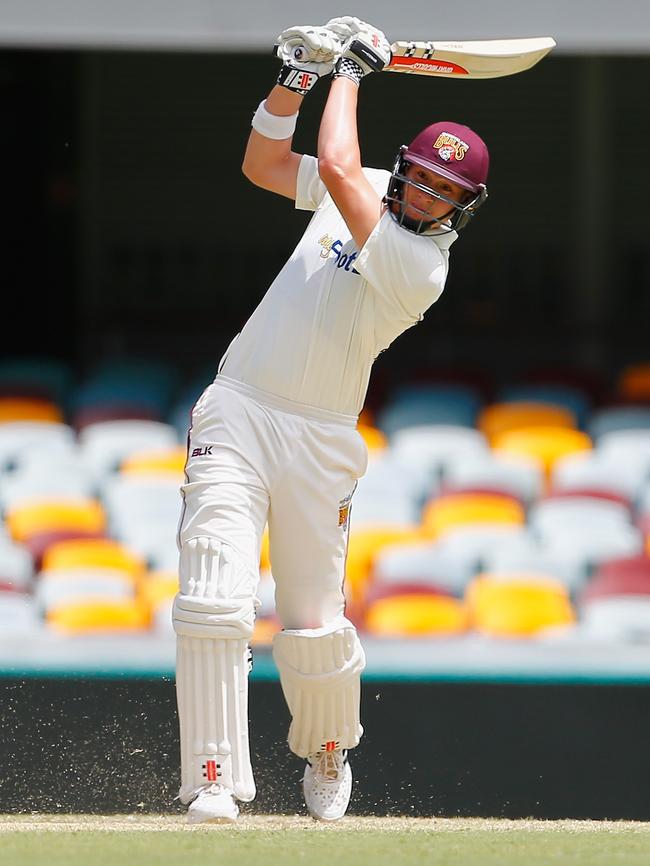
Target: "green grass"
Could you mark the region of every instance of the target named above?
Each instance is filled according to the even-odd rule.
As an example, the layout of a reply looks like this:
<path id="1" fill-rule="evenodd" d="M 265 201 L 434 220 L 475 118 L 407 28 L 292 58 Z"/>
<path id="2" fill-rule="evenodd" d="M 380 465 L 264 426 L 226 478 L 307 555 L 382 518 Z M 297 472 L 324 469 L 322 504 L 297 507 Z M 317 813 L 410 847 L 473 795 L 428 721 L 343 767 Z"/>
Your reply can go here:
<path id="1" fill-rule="evenodd" d="M 321 825 L 301 817 L 271 818 L 247 818 L 235 826 L 186 827 L 177 817 L 99 818 L 0 816 L 0 866 L 69 866 L 79 863 L 89 866 L 188 866 L 214 864 L 221 866 L 289 866 L 294 863 L 312 866 L 493 866 L 638 866 L 650 865 L 650 825 L 630 822 L 558 822 L 443 819 L 363 819 L 347 818 L 335 825 Z"/>

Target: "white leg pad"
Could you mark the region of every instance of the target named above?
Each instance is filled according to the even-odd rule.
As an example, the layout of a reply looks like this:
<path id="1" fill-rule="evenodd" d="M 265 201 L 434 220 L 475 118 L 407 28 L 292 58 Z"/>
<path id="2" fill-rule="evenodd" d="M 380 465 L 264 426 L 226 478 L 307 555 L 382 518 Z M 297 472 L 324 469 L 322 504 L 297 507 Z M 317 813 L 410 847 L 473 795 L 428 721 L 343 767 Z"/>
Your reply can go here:
<path id="1" fill-rule="evenodd" d="M 292 718 L 288 739 L 290 750 L 303 759 L 317 752 L 336 748 L 351 749 L 358 745 L 363 729 L 360 723 L 360 675 L 365 666 L 365 655 L 354 626 L 349 620 L 342 617 L 333 623 L 318 629 L 284 630 L 274 636 L 273 655 L 279 671 L 282 687 Z"/>
<path id="2" fill-rule="evenodd" d="M 195 538 L 183 545 L 180 561 L 181 590 L 174 601 L 173 622 L 177 637 L 176 685 L 181 745 L 181 786 L 179 794 L 181 802 L 190 803 L 201 787 L 213 783 L 223 784 L 241 801 L 251 801 L 256 794 L 250 758 L 248 723 L 248 677 L 250 666 L 249 641 L 253 631 L 257 575 L 252 574 L 234 550 L 214 539 Z"/>

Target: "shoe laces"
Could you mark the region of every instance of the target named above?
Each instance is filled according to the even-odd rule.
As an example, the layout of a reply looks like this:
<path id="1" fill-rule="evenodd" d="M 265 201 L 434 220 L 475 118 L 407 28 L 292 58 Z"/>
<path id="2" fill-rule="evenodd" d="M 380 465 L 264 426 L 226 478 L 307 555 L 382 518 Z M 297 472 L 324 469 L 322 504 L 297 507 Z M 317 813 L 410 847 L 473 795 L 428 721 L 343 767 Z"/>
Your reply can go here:
<path id="1" fill-rule="evenodd" d="M 313 766 L 315 774 L 319 777 L 319 781 L 330 783 L 338 782 L 342 778 L 343 774 L 346 757 L 346 753 L 339 749 L 331 751 L 320 751 L 309 757 L 309 763 Z"/>

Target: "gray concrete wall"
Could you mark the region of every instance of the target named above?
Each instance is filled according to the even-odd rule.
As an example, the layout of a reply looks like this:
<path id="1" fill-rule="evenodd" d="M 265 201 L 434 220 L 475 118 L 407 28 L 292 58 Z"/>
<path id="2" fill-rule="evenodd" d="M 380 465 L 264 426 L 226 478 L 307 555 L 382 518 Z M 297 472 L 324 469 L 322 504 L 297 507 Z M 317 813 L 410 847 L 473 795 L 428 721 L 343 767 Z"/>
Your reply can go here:
<path id="1" fill-rule="evenodd" d="M 503 0 L 469 0 L 460 4 L 438 5 L 427 0 L 412 0 L 407 5 L 384 0 L 358 0 L 352 5 L 326 6 L 314 0 L 285 0 L 271 4 L 264 0 L 230 3 L 219 0 L 75 0 L 0 0 L 0 45 L 79 47 L 136 47 L 207 50 L 258 51 L 268 49 L 281 29 L 296 23 L 320 23 L 333 16 L 352 13 L 381 27 L 391 39 L 461 39 L 551 35 L 558 41 L 558 51 L 571 53 L 616 52 L 648 53 L 650 49 L 650 7 L 646 0 L 620 0 L 616 4 L 603 0 L 547 0 L 543 2 Z"/>

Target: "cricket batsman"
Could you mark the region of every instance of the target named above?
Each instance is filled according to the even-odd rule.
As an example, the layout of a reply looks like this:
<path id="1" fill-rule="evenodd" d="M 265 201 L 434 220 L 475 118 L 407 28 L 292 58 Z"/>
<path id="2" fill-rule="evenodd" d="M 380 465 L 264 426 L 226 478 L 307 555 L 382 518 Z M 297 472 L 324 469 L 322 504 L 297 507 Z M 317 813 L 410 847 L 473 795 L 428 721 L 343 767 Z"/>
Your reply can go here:
<path id="1" fill-rule="evenodd" d="M 235 822 L 241 803 L 255 797 L 248 733 L 248 681 L 262 535 L 268 523 L 277 612 L 283 627 L 274 637 L 273 654 L 291 717 L 288 748 L 305 761 L 303 788 L 307 810 L 314 818 L 331 822 L 345 815 L 353 783 L 348 754 L 361 740 L 360 681 L 366 658 L 354 625 L 345 617 L 344 577 L 351 497 L 367 466 L 367 448 L 356 428 L 374 359 L 400 334 L 418 322 L 444 289 L 451 246 L 487 197 L 488 151 L 480 136 L 465 126 L 445 121 L 430 124 L 399 150 L 392 172 L 361 166 L 356 116 L 359 84 L 390 61 L 390 46 L 382 31 L 354 17 L 341 17 L 320 26 L 292 26 L 279 36 L 276 52 L 282 63 L 277 83 L 255 111 L 242 172 L 256 186 L 285 197 L 314 214 L 300 242 L 220 362 L 215 379 L 201 395 L 192 413 L 179 534 L 180 587 L 172 609 L 177 642 L 176 681 L 181 743 L 181 801 L 188 806 L 189 822 Z M 316 157 L 293 152 L 292 139 L 303 99 L 321 77 L 331 79 L 319 131 Z"/>

